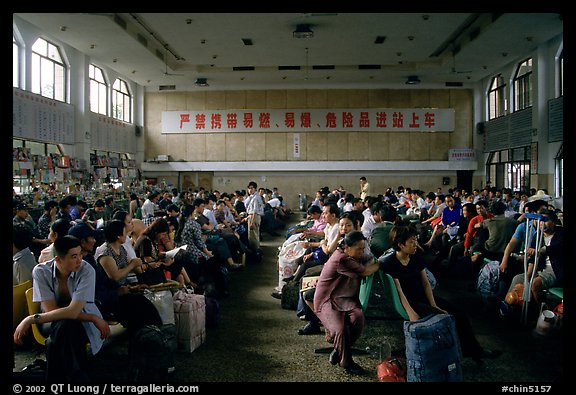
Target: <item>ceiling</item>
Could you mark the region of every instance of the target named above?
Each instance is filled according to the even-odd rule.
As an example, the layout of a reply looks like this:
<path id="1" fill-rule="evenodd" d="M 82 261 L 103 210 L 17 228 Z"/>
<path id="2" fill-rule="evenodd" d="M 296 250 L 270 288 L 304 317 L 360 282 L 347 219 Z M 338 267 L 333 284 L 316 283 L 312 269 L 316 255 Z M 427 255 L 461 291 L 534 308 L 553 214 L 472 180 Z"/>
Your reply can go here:
<path id="1" fill-rule="evenodd" d="M 15 15 L 38 27 L 50 39 L 59 40 L 88 55 L 96 65 L 106 66 L 151 91 L 163 90 L 172 84 L 177 91 L 204 90 L 402 87 L 409 76 L 417 76 L 421 87 L 461 83 L 466 86 L 494 74 L 510 63 L 519 61 L 543 43 L 563 33 L 563 18 L 557 13 L 241 13 L 16 13 Z M 295 38 L 293 34 L 298 25 L 307 25 L 314 34 L 309 38 Z M 209 86 L 199 87 L 194 84 L 197 78 L 205 78 Z"/>

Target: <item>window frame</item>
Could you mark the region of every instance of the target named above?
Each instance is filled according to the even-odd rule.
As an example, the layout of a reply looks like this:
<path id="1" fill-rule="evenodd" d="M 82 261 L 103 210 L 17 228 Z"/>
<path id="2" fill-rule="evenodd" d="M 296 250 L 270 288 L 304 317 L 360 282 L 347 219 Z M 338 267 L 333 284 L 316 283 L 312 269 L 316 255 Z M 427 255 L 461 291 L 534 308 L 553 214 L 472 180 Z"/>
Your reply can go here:
<path id="1" fill-rule="evenodd" d="M 532 107 L 533 91 L 533 58 L 528 58 L 523 61 L 518 63 L 513 81 L 514 93 L 514 111 L 520 111 Z M 529 67 L 529 71 L 526 71 L 519 75 L 523 66 Z"/>
<path id="2" fill-rule="evenodd" d="M 502 74 L 498 74 L 492 78 L 489 91 L 487 95 L 488 101 L 488 120 L 490 120 L 501 117 L 506 115 L 507 111 L 507 98 L 506 91 L 507 85 L 504 78 L 503 79 Z M 494 86 L 496 81 L 498 84 Z"/>
<path id="3" fill-rule="evenodd" d="M 93 64 L 89 64 L 89 84 L 90 94 L 89 92 L 90 111 L 102 115 L 108 116 L 110 107 L 109 102 L 109 86 L 103 69 Z M 103 106 L 102 110 L 102 100 L 101 95 L 103 91 L 105 96 Z M 102 82 L 95 76 L 97 71 L 101 76 Z M 96 104 L 93 103 L 93 96 L 96 96 Z"/>
<path id="4" fill-rule="evenodd" d="M 111 117 L 128 123 L 132 123 L 132 96 L 129 89 L 129 86 L 126 81 L 120 78 L 117 78 L 112 85 L 112 101 L 111 99 L 112 108 Z M 122 102 L 122 104 L 118 103 L 120 97 Z M 121 86 L 117 86 L 118 83 Z"/>
<path id="5" fill-rule="evenodd" d="M 39 37 L 32 46 L 31 57 L 32 75 L 30 87 L 32 92 L 51 99 L 66 103 L 67 102 L 68 80 L 68 74 L 69 68 L 65 61 L 61 48 L 52 42 L 41 37 Z M 41 40 L 46 47 L 46 54 L 39 53 L 35 48 Z M 49 65 L 52 69 L 52 75 L 49 75 L 44 69 Z M 52 53 L 58 53 L 59 60 L 49 56 Z M 47 78 L 49 82 L 43 87 L 42 84 Z M 47 88 L 52 88 L 50 92 Z"/>
<path id="6" fill-rule="evenodd" d="M 532 168 L 531 163 L 531 146 L 524 146 L 497 151 L 489 152 L 487 158 L 485 166 L 486 176 L 486 182 L 499 188 L 507 188 L 512 190 L 529 191 L 530 185 Z"/>

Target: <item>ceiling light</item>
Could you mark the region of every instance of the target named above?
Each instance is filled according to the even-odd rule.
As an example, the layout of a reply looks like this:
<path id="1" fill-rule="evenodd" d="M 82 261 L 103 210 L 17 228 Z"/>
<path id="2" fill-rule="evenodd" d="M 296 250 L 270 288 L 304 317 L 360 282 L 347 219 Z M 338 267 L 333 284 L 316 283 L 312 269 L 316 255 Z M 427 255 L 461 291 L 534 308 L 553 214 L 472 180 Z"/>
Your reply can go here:
<path id="1" fill-rule="evenodd" d="M 311 30 L 310 25 L 306 24 L 298 24 L 295 31 L 293 33 L 293 37 L 296 38 L 311 38 L 314 36 L 314 32 Z"/>
<path id="2" fill-rule="evenodd" d="M 209 86 L 208 81 L 207 83 L 207 78 L 197 78 L 195 82 L 195 85 L 201 87 L 205 87 Z"/>
<path id="3" fill-rule="evenodd" d="M 421 82 L 418 76 L 412 75 L 407 77 L 407 82 L 406 80 L 405 84 L 411 84 L 409 85 L 418 84 Z"/>

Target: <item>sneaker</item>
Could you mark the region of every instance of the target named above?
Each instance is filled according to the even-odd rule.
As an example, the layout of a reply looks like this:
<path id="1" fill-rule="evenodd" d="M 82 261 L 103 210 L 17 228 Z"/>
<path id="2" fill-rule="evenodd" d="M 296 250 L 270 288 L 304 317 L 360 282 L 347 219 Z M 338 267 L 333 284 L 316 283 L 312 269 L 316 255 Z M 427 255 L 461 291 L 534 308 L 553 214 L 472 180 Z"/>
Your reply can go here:
<path id="1" fill-rule="evenodd" d="M 275 291 L 271 293 L 271 296 L 277 299 L 281 299 L 282 297 L 282 293 L 277 291 Z"/>
<path id="2" fill-rule="evenodd" d="M 338 352 L 335 348 L 331 353 L 329 357 L 329 360 L 330 364 L 335 365 L 339 363 L 339 359 L 340 359 Z"/>
<path id="3" fill-rule="evenodd" d="M 323 333 L 318 325 L 314 325 L 309 322 L 310 323 L 306 324 L 303 328 L 299 329 L 298 334 L 301 335 L 311 335 Z"/>
<path id="4" fill-rule="evenodd" d="M 244 269 L 244 266 L 242 264 L 234 263 L 232 264 L 230 264 L 228 268 L 231 271 L 240 271 Z"/>

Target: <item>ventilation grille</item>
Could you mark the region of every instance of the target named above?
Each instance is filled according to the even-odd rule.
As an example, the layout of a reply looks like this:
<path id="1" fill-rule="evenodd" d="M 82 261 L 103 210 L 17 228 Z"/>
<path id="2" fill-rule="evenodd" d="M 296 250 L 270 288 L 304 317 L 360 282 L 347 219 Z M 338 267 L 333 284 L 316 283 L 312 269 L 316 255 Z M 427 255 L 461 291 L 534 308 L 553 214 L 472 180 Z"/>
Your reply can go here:
<path id="1" fill-rule="evenodd" d="M 361 70 L 377 70 L 381 69 L 381 65 L 358 65 L 358 69 Z"/>
<path id="2" fill-rule="evenodd" d="M 299 70 L 302 68 L 299 66 L 278 66 L 278 69 L 279 71 L 284 70 Z"/>
<path id="3" fill-rule="evenodd" d="M 147 47 L 148 45 L 148 41 L 145 37 L 140 34 L 137 34 L 137 39 L 143 46 Z"/>
<path id="4" fill-rule="evenodd" d="M 253 66 L 235 66 L 234 68 L 233 66 L 233 71 L 251 71 L 255 70 L 255 67 Z"/>
<path id="5" fill-rule="evenodd" d="M 125 30 L 127 29 L 127 24 L 121 17 L 116 14 L 115 13 L 113 20 L 114 18 L 114 22 Z"/>
<path id="6" fill-rule="evenodd" d="M 335 66 L 333 65 L 313 65 L 312 68 L 314 70 L 334 70 L 335 68 Z"/>
<path id="7" fill-rule="evenodd" d="M 175 90 L 176 88 L 176 86 L 174 85 L 160 85 L 159 87 L 159 91 Z"/>

